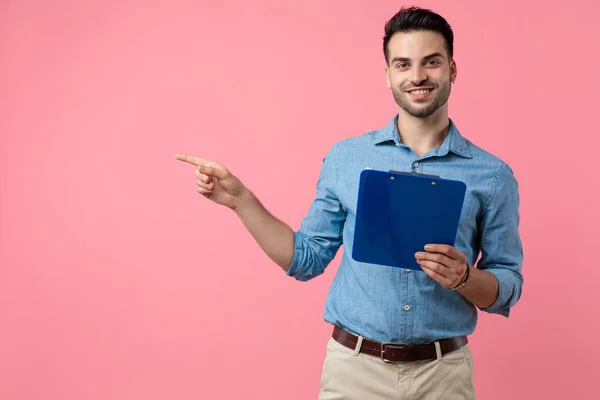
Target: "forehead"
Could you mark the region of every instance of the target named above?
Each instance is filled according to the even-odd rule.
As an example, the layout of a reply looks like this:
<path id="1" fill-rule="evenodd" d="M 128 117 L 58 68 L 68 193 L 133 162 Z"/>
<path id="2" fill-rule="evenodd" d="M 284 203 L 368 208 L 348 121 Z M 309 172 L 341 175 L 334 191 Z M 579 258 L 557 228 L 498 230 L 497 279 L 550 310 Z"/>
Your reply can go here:
<path id="1" fill-rule="evenodd" d="M 419 59 L 429 54 L 437 52 L 443 54 L 447 57 L 447 51 L 444 38 L 440 33 L 432 31 L 413 31 L 411 32 L 398 32 L 393 35 L 388 43 L 389 60 L 395 57 L 400 57 L 414 59 Z"/>

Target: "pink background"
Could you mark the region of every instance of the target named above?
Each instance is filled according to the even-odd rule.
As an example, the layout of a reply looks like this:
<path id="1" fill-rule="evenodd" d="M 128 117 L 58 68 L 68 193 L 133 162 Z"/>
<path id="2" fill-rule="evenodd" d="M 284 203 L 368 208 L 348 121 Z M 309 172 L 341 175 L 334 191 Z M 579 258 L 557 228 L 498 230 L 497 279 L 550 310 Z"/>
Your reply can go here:
<path id="1" fill-rule="evenodd" d="M 385 85 L 381 41 L 384 23 L 402 4 L 394 1 L 122 1 L 45 1 L 3 0 L 0 9 L 0 400 L 162 399 L 316 399 L 329 327 L 322 319 L 325 295 L 339 262 L 339 256 L 322 277 L 304 284 L 287 277 L 264 255 L 233 213 L 210 203 L 196 193 L 193 167 L 173 160 L 173 153 L 185 152 L 217 160 L 230 167 L 275 215 L 297 228 L 312 199 L 322 157 L 335 141 L 386 125 L 397 108 Z M 600 9 L 599 1 L 439 1 L 418 2 L 445 15 L 455 29 L 458 77 L 451 99 L 450 114 L 466 137 L 509 162 L 520 182 L 525 285 L 522 298 L 509 319 L 483 314 L 471 342 L 475 357 L 477 390 L 480 399 L 598 399 L 600 316 L 598 149 L 600 145 L 598 121 Z"/>

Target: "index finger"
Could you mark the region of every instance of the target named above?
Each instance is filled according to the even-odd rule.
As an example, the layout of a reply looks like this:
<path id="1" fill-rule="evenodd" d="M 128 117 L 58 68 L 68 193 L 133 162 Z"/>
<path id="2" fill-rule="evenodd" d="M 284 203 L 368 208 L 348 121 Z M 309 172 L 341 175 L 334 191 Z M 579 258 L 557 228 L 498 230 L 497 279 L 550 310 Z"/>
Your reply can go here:
<path id="1" fill-rule="evenodd" d="M 443 244 L 429 244 L 425 246 L 425 250 L 429 252 L 439 253 L 444 254 L 451 258 L 455 259 L 459 259 L 462 253 L 458 250 L 455 247 Z"/>
<path id="2" fill-rule="evenodd" d="M 179 153 L 175 155 L 175 159 L 182 161 L 198 166 L 207 163 L 207 160 L 195 156 L 180 154 Z"/>

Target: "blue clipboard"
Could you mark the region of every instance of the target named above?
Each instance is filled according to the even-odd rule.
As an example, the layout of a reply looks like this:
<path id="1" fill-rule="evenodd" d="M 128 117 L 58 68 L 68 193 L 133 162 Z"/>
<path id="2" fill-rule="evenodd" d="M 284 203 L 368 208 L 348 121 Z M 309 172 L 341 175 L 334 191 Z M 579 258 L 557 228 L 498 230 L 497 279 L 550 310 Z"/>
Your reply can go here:
<path id="1" fill-rule="evenodd" d="M 460 181 L 445 179 L 436 176 L 397 171 L 388 171 L 365 169 L 360 175 L 352 256 L 355 261 L 416 270 L 422 270 L 414 256 L 417 251 L 424 251 L 425 244 L 446 244 L 454 246 L 466 192 L 466 184 Z"/>

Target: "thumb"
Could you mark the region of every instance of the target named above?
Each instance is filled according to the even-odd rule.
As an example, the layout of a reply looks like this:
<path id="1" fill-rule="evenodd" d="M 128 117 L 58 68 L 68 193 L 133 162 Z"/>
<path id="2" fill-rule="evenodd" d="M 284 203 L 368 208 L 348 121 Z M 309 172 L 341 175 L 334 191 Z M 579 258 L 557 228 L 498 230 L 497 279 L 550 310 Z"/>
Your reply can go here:
<path id="1" fill-rule="evenodd" d="M 222 180 L 227 178 L 231 176 L 231 173 L 224 167 L 220 165 L 215 163 L 200 165 L 198 168 L 200 172 L 210 176 L 215 177 Z"/>

